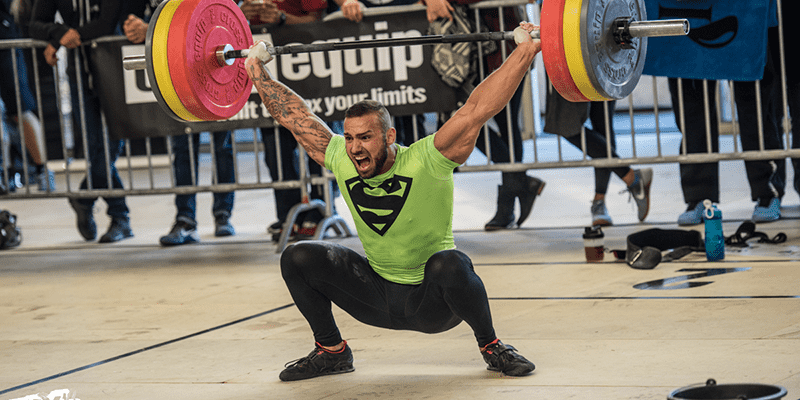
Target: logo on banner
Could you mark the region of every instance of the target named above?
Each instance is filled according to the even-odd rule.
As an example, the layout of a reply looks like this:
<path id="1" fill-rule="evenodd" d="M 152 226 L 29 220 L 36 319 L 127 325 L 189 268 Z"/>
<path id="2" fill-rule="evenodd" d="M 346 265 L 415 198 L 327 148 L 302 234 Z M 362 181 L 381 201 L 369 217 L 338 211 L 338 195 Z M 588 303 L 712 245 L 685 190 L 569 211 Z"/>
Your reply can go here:
<path id="1" fill-rule="evenodd" d="M 334 89 L 343 87 L 345 74 L 349 76 L 392 71 L 395 82 L 404 82 L 409 79 L 408 71 L 422 66 L 424 61 L 422 45 L 367 48 L 280 55 L 281 79 L 291 81 L 303 81 L 312 76 L 321 79 L 329 79 L 330 88 Z M 345 43 L 360 40 L 413 38 L 423 36 L 419 30 L 410 30 L 402 32 L 385 33 L 355 37 L 336 38 L 325 41 L 319 40 L 312 43 Z M 374 24 L 379 27 L 384 24 Z"/>
<path id="2" fill-rule="evenodd" d="M 739 25 L 737 16 L 730 15 L 712 22 L 712 13 L 713 5 L 705 9 L 677 8 L 666 7 L 659 5 L 659 18 L 667 19 L 674 18 L 687 18 L 704 20 L 710 22 L 704 26 L 694 27 L 689 32 L 688 37 L 696 43 L 701 46 L 712 49 L 724 47 L 732 42 L 737 36 Z"/>

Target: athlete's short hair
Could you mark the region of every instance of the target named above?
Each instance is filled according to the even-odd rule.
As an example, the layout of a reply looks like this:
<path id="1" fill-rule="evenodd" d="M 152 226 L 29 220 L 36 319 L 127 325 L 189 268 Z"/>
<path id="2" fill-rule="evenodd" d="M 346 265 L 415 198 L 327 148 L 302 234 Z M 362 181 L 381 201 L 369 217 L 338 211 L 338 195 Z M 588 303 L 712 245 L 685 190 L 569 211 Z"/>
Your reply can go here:
<path id="1" fill-rule="evenodd" d="M 377 114 L 381 127 L 383 135 L 392 127 L 391 117 L 385 106 L 380 102 L 373 100 L 362 100 L 349 107 L 345 112 L 345 118 L 354 117 L 359 117 L 370 114 Z"/>

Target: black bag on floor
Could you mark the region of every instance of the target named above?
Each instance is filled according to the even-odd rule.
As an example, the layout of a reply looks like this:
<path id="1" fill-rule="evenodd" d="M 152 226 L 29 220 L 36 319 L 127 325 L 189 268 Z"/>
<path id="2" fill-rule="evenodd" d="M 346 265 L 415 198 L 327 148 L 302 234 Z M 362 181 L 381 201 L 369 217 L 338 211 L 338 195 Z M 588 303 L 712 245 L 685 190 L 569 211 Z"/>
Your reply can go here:
<path id="1" fill-rule="evenodd" d="M 16 225 L 16 215 L 12 214 L 6 210 L 0 210 L 0 249 L 5 249 L 15 247 L 20 245 L 22 238 L 20 229 Z"/>

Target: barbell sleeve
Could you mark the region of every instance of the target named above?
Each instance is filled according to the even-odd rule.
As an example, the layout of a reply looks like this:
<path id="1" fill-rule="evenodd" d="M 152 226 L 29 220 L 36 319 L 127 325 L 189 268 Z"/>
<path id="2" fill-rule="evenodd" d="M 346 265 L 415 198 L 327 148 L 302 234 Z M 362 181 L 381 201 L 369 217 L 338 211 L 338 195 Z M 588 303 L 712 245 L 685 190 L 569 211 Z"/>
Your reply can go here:
<path id="1" fill-rule="evenodd" d="M 689 21 L 686 19 L 673 19 L 671 20 L 632 21 L 629 26 L 628 30 L 631 37 L 653 37 L 678 36 L 687 35 L 689 32 Z"/>
<path id="2" fill-rule="evenodd" d="M 123 59 L 123 68 L 126 70 L 139 70 L 146 69 L 147 63 L 146 57 L 143 55 L 136 55 L 132 56 L 125 56 Z"/>

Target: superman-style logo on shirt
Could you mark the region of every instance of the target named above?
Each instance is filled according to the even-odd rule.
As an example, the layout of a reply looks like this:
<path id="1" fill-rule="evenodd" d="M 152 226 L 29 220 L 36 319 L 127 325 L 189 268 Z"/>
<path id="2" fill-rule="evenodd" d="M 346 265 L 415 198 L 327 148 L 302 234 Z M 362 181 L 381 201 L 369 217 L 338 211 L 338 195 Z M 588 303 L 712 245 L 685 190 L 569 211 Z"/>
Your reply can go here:
<path id="1" fill-rule="evenodd" d="M 361 219 L 375 232 L 383 236 L 396 220 L 408 197 L 413 178 L 396 175 L 384 181 L 376 187 L 372 187 L 367 184 L 359 177 L 350 178 L 345 183 L 353 205 Z"/>

